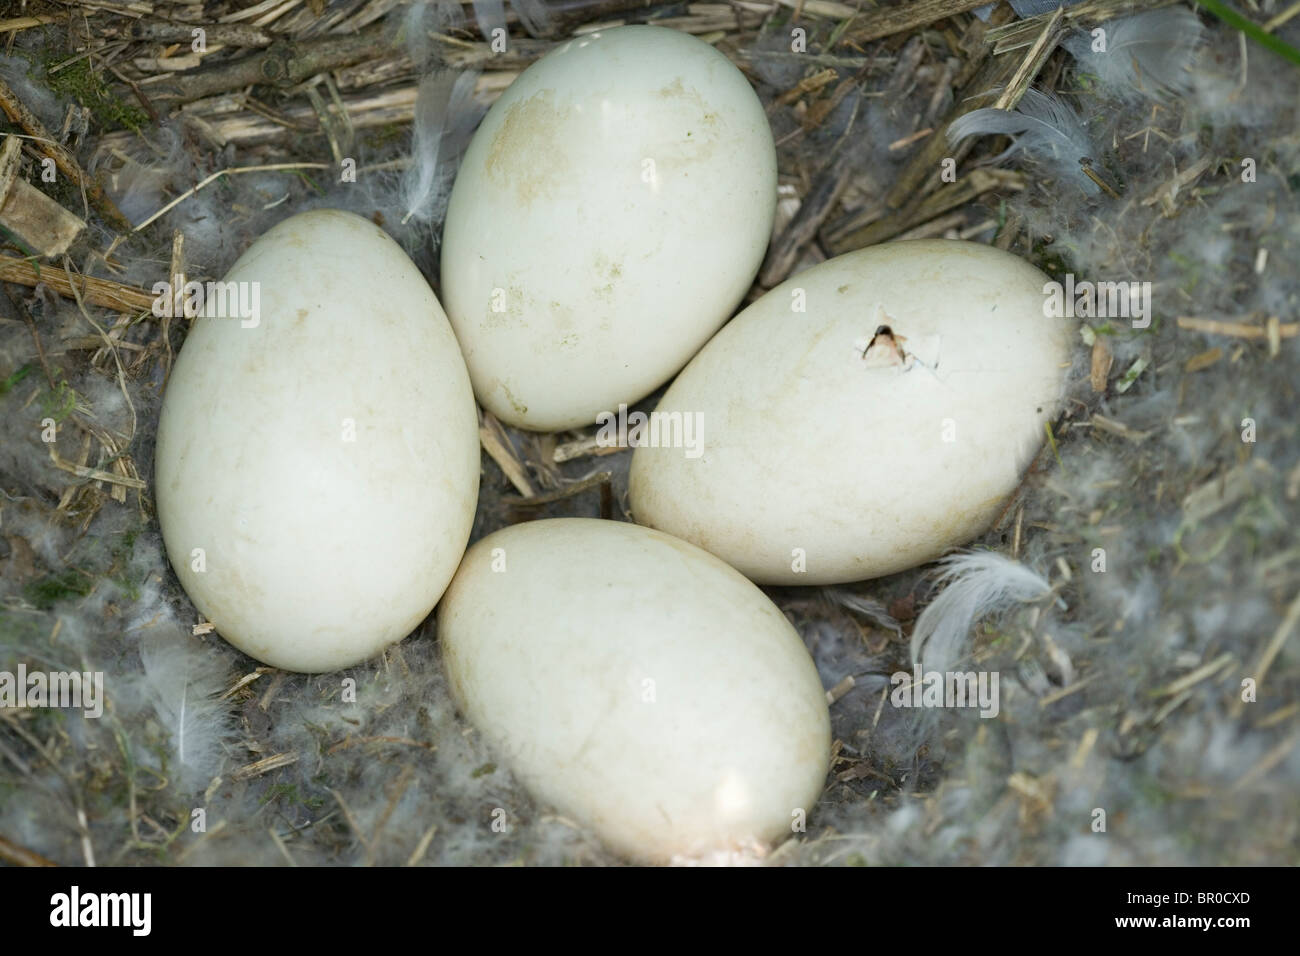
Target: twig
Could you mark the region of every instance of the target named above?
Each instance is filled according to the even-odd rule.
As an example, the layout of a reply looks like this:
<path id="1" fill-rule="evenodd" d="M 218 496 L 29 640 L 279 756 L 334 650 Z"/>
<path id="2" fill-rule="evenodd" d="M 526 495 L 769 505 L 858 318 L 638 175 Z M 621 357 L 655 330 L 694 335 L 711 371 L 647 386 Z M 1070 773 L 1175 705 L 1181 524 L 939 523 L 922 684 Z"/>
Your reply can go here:
<path id="1" fill-rule="evenodd" d="M 0 859 L 11 865 L 26 867 L 54 867 L 59 865 L 55 862 L 35 852 L 11 842 L 0 835 Z"/>
<path id="2" fill-rule="evenodd" d="M 352 35 L 327 37 L 293 43 L 277 41 L 262 51 L 219 66 L 180 75 L 171 80 L 148 85 L 152 100 L 183 103 L 253 85 L 268 85 L 284 88 L 292 87 L 319 73 L 360 62 L 382 54 L 390 49 L 391 41 L 382 22 Z"/>
<path id="3" fill-rule="evenodd" d="M 341 793 L 332 788 L 327 788 L 340 807 L 347 822 L 359 841 L 366 850 L 368 855 L 373 852 L 370 842 L 366 837 L 351 809 Z"/>
<path id="4" fill-rule="evenodd" d="M 601 456 L 619 453 L 627 449 L 616 444 L 612 445 L 601 444 L 601 439 L 599 435 L 594 434 L 586 437 L 557 445 L 551 458 L 556 464 L 589 456 Z"/>
<path id="5" fill-rule="evenodd" d="M 500 422 L 489 412 L 484 411 L 479 430 L 480 441 L 483 448 L 502 470 L 513 486 L 526 498 L 531 498 L 536 492 L 522 463 L 519 459 L 510 443 Z"/>
<path id="6" fill-rule="evenodd" d="M 526 497 L 503 495 L 501 499 L 502 503 L 515 508 L 529 508 L 557 502 L 577 495 L 597 486 L 607 486 L 612 478 L 612 471 L 601 471 L 553 491 Z"/>
<path id="7" fill-rule="evenodd" d="M 1262 685 L 1274 661 L 1288 638 L 1300 623 L 1300 592 L 1292 600 L 1282 621 L 1266 645 L 1262 648 L 1253 668 L 1251 674 L 1257 686 Z M 1244 708 L 1244 702 L 1240 696 L 1235 699 L 1232 709 L 1232 716 L 1239 717 Z"/>
<path id="8" fill-rule="evenodd" d="M 1197 668 L 1191 672 L 1165 686 L 1154 691 L 1152 696 L 1172 696 L 1187 690 L 1228 666 L 1235 659 L 1231 653 L 1224 653 L 1215 659 Z"/>
<path id="9" fill-rule="evenodd" d="M 909 31 L 952 16 L 969 11 L 987 4 L 987 0 L 910 0 L 910 2 L 880 7 L 862 16 L 857 25 L 848 29 L 844 42 L 851 41 L 858 44 Z"/>
<path id="10" fill-rule="evenodd" d="M 368 866 L 373 865 L 375 856 L 376 846 L 380 835 L 385 828 L 398 803 L 405 794 L 410 785 L 413 768 L 409 764 L 404 766 L 398 778 L 393 784 L 389 799 L 374 826 L 364 859 L 364 865 Z"/>
<path id="11" fill-rule="evenodd" d="M 1065 8 L 1058 8 L 1055 13 L 1049 17 L 1041 33 L 1030 49 L 994 105 L 998 109 L 1009 110 L 1014 109 L 1050 55 L 1056 48 L 1065 32 L 1062 22 Z"/>
<path id="12" fill-rule="evenodd" d="M 142 479 L 116 474 L 99 469 L 77 464 L 60 457 L 54 449 L 54 444 L 49 444 L 51 463 L 59 469 L 84 479 L 104 482 L 140 490 L 147 488 L 147 483 Z"/>
<path id="13" fill-rule="evenodd" d="M 404 865 L 408 867 L 416 866 L 423 859 L 427 852 L 428 848 L 437 832 L 438 828 L 436 824 L 429 827 L 422 836 L 420 840 L 410 856 Z"/>
<path id="14" fill-rule="evenodd" d="M 135 436 L 138 425 L 137 413 L 126 382 L 126 374 L 119 353 L 114 344 L 105 331 L 88 313 L 76 283 L 71 283 L 70 287 L 75 301 L 83 317 L 100 336 L 112 355 L 118 372 L 119 385 L 131 414 L 132 426 L 130 435 L 125 437 L 128 444 Z M 71 275 L 71 262 L 65 254 L 64 259 L 64 268 L 65 274 Z"/>
<path id="15" fill-rule="evenodd" d="M 1240 791 L 1252 785 L 1275 767 L 1290 754 L 1300 740 L 1300 731 L 1293 733 L 1267 752 L 1259 761 L 1237 780 L 1235 784 L 1230 788 L 1230 792 Z"/>
<path id="16" fill-rule="evenodd" d="M 78 276 L 77 283 L 86 302 L 122 313 L 150 312 L 156 297 L 147 291 L 110 280 Z M 0 255 L 0 280 L 30 287 L 44 285 L 65 298 L 75 298 L 72 280 L 63 269 L 52 265 L 38 266 L 26 259 Z"/>
<path id="17" fill-rule="evenodd" d="M 206 44 L 232 47 L 267 47 L 274 41 L 272 35 L 254 25 L 213 23 L 203 25 Z M 196 24 L 162 20 L 139 19 L 118 32 L 137 40 L 191 43 Z"/>
<path id="18" fill-rule="evenodd" d="M 888 240 L 957 207 L 963 206 L 983 193 L 995 189 L 1018 191 L 1024 188 L 1024 176 L 1017 171 L 992 168 L 976 168 L 954 183 L 947 184 L 936 190 L 919 202 L 892 213 L 882 219 L 859 226 L 846 234 L 831 237 L 826 243 L 832 255 L 838 255 Z"/>
<path id="19" fill-rule="evenodd" d="M 21 31 L 66 19 L 67 14 L 42 14 L 44 15 L 25 16 L 0 20 L 0 34 Z"/>
<path id="20" fill-rule="evenodd" d="M 273 842 L 290 867 L 298 867 L 297 861 L 291 855 L 283 840 L 273 827 L 269 827 L 267 831 Z"/>
<path id="21" fill-rule="evenodd" d="M 1238 322 L 1224 321 L 1187 316 L 1177 316 L 1178 327 L 1213 334 L 1254 339 L 1265 338 L 1269 333 L 1267 326 L 1256 326 Z M 1300 323 L 1287 323 L 1277 325 L 1277 333 L 1279 337 L 1290 338 L 1300 334 Z"/>

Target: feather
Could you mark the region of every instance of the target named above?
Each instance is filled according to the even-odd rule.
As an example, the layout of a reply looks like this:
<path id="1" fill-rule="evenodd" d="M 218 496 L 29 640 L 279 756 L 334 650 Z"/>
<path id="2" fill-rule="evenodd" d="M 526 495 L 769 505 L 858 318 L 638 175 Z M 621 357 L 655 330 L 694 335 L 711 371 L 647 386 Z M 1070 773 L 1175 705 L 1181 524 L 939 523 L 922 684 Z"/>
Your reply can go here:
<path id="1" fill-rule="evenodd" d="M 535 37 L 542 37 L 551 26 L 551 14 L 544 0 L 512 0 L 512 6 L 530 36 Z"/>
<path id="2" fill-rule="evenodd" d="M 44 69 L 19 53 L 13 56 L 0 55 L 0 78 L 11 87 L 21 102 L 25 105 L 51 130 L 57 132 L 62 124 L 63 110 L 58 99 L 49 88 Z"/>
<path id="3" fill-rule="evenodd" d="M 462 26 L 464 19 L 460 4 L 454 0 L 416 0 L 407 10 L 402 21 L 402 34 L 405 39 L 408 55 L 421 73 L 429 63 L 432 52 L 430 33 L 445 34 Z"/>
<path id="4" fill-rule="evenodd" d="M 1191 63 L 1203 36 L 1202 24 L 1194 12 L 1184 6 L 1151 11 L 1107 22 L 1090 33 L 1081 31 L 1067 38 L 1064 44 L 1084 71 L 1096 77 L 1100 86 L 1113 95 L 1130 100 L 1140 97 L 1156 97 L 1187 93 L 1192 82 Z"/>
<path id="5" fill-rule="evenodd" d="M 417 67 L 422 68 L 429 58 L 429 46 L 428 29 L 426 24 L 427 4 L 418 0 L 411 4 L 404 17 L 402 34 L 405 40 L 408 56 Z"/>
<path id="6" fill-rule="evenodd" d="M 894 631 L 897 635 L 902 633 L 902 626 L 888 611 L 884 605 L 874 600 L 832 587 L 828 587 L 823 590 L 828 600 L 864 617 L 879 626 Z"/>
<path id="7" fill-rule="evenodd" d="M 89 164 L 92 173 L 104 170 L 108 191 L 129 221 L 137 225 L 166 203 L 168 191 L 181 191 L 188 176 L 191 184 L 195 178 L 190 158 L 185 149 L 184 137 L 177 125 L 163 124 L 155 128 L 148 139 L 134 140 L 124 148 L 97 151 Z"/>
<path id="8" fill-rule="evenodd" d="M 478 109 L 473 97 L 478 75 L 474 70 L 457 74 L 451 71 L 440 71 L 427 77 L 419 84 L 412 133 L 412 161 L 403 178 L 401 192 L 404 224 L 413 219 L 422 226 L 440 220 L 456 161 L 463 150 L 478 118 Z"/>
<path id="9" fill-rule="evenodd" d="M 191 641 L 182 633 L 172 636 L 151 636 L 141 641 L 140 652 L 143 665 L 146 696 L 169 735 L 173 759 L 169 765 L 169 776 L 182 792 L 194 792 L 203 788 L 220 770 L 226 747 L 233 735 L 233 717 L 229 703 L 220 698 L 229 682 L 228 668 L 216 665 L 215 656 L 199 643 Z"/>
<path id="10" fill-rule="evenodd" d="M 505 0 L 474 0 L 473 4 L 474 14 L 479 31 L 485 41 L 491 42 L 493 29 L 506 29 L 507 19 L 505 7 Z"/>
<path id="11" fill-rule="evenodd" d="M 1028 88 L 1016 110 L 989 108 L 978 109 L 957 118 L 948 126 L 947 137 L 952 144 L 971 136 L 998 134 L 1012 136 L 1012 146 L 988 162 L 997 163 L 1017 153 L 1022 153 L 1034 160 L 1055 170 L 1062 179 L 1074 181 L 1090 195 L 1097 193 L 1100 188 L 1083 171 L 1080 161 L 1091 157 L 1094 150 L 1083 124 L 1073 109 L 1055 96 Z"/>
<path id="12" fill-rule="evenodd" d="M 948 672 L 959 657 L 962 645 L 977 621 L 988 615 L 1005 609 L 1016 603 L 1029 603 L 1051 594 L 1050 584 L 1039 575 L 1018 562 L 994 552 L 972 551 L 954 555 L 942 561 L 937 583 L 944 585 L 942 593 L 926 607 L 918 619 L 911 638 L 911 655 L 914 668 L 922 672 Z"/>

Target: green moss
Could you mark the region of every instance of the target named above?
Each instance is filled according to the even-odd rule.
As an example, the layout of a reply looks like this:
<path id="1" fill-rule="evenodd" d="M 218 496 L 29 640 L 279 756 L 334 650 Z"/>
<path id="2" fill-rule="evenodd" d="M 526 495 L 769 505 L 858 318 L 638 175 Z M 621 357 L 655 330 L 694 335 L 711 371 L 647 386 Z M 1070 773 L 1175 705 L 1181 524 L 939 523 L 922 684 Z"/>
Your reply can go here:
<path id="1" fill-rule="evenodd" d="M 301 802 L 296 785 L 276 783 L 269 786 L 259 799 L 261 806 L 284 798 L 289 804 L 297 804 Z"/>
<path id="2" fill-rule="evenodd" d="M 134 602 L 140 599 L 142 592 L 140 585 L 133 581 L 124 573 L 113 578 L 113 582 L 128 600 Z"/>
<path id="3" fill-rule="evenodd" d="M 313 178 L 304 171 L 299 170 L 295 173 L 305 185 L 319 195 L 324 195 L 325 191 Z"/>
<path id="4" fill-rule="evenodd" d="M 78 401 L 78 395 L 65 379 L 60 379 L 52 389 L 47 389 L 41 396 L 41 405 L 45 416 L 52 418 L 57 423 L 62 423 L 76 408 Z"/>
<path id="5" fill-rule="evenodd" d="M 139 529 L 131 528 L 123 533 L 119 542 L 114 545 L 111 552 L 112 562 L 106 575 L 123 593 L 130 601 L 137 601 L 142 593 L 143 586 L 148 577 L 148 571 L 139 572 L 137 577 L 132 577 L 130 561 L 133 556 L 134 545 Z"/>
<path id="6" fill-rule="evenodd" d="M 53 69 L 63 57 L 58 55 L 45 62 L 47 86 L 57 95 L 74 99 L 84 107 L 89 108 L 104 130 L 127 128 L 139 133 L 148 123 L 148 118 L 143 109 L 120 98 L 108 87 L 102 75 L 91 68 L 88 58 L 83 58 L 57 70 Z"/>
<path id="7" fill-rule="evenodd" d="M 6 378 L 0 381 L 0 397 L 4 396 L 14 387 L 23 381 L 25 378 L 36 370 L 36 364 L 29 363 L 24 365 L 16 370 Z"/>
<path id="8" fill-rule="evenodd" d="M 269 786 L 259 799 L 260 805 L 283 802 L 289 806 L 300 806 L 312 811 L 318 811 L 327 803 L 323 797 L 313 795 L 305 796 L 300 792 L 297 784 L 275 783 Z"/>
<path id="9" fill-rule="evenodd" d="M 1167 257 L 1183 271 L 1182 288 L 1189 293 L 1194 291 L 1201 278 L 1201 270 L 1199 265 L 1183 255 L 1170 251 Z"/>
<path id="10" fill-rule="evenodd" d="M 24 588 L 24 598 L 31 604 L 40 610 L 48 610 L 61 600 L 73 597 L 83 597 L 90 594 L 94 589 L 94 577 L 76 568 L 67 568 L 59 572 L 46 576 L 30 583 Z"/>

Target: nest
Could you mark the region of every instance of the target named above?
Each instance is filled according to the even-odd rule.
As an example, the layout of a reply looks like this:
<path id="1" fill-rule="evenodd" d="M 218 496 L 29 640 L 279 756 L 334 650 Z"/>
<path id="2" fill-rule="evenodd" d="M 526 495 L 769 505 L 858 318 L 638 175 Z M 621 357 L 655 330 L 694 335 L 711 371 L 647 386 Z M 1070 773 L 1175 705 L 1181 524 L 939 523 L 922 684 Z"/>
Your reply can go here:
<path id="1" fill-rule="evenodd" d="M 0 284 L 0 666 L 109 674 L 103 718 L 49 708 L 0 708 L 0 857 L 12 863 L 616 863 L 586 831 L 532 801 L 450 707 L 431 619 L 380 658 L 341 674 L 304 676 L 257 666 L 210 633 L 167 567 L 151 503 L 152 447 L 161 395 L 187 323 L 153 314 L 156 281 L 219 278 L 246 244 L 280 218 L 316 205 L 353 209 L 389 229 L 438 289 L 436 240 L 453 154 L 434 173 L 434 200 L 415 210 L 402 192 L 423 87 L 455 79 L 480 113 L 530 63 L 573 35 L 624 23 L 652 23 L 691 33 L 719 49 L 750 79 L 767 108 L 779 152 L 780 198 L 773 241 L 749 299 L 823 259 L 887 240 L 945 236 L 987 242 L 1026 258 L 1051 275 L 1151 283 L 1157 294 L 1149 327 L 1086 318 L 1065 410 L 993 530 L 972 546 L 1001 553 L 1044 581 L 1045 596 L 1003 602 L 959 626 L 961 666 L 1004 674 L 997 718 L 948 711 L 924 723 L 890 703 L 890 674 L 911 668 L 911 632 L 937 592 L 932 566 L 849 587 L 768 589 L 803 635 L 832 699 L 833 768 L 806 830 L 761 859 L 768 863 L 1297 863 L 1300 780 L 1300 437 L 1295 419 L 1300 302 L 1300 62 L 1300 6 L 1256 0 L 1227 24 L 1206 17 L 1195 78 L 1176 94 L 1094 75 L 1064 47 L 1116 17 L 1171 4 L 1125 0 L 985 6 L 984 0 L 652 2 L 648 0 L 411 4 L 393 0 L 300 0 L 104 3 L 93 0 L 27 0 L 1 20 L 0 106 L 9 120 L 0 160 Z M 628 451 L 600 447 L 594 429 L 554 434 L 520 432 L 482 415 L 483 484 L 473 537 L 534 516 L 626 518 Z M 1058 94 L 1086 127 L 1096 153 L 1058 165 L 1026 146 L 994 165 L 1005 138 L 946 136 L 951 121 L 985 106 L 1014 111 L 1031 91 Z M 352 681 L 358 705 L 340 705 L 340 682 Z"/>

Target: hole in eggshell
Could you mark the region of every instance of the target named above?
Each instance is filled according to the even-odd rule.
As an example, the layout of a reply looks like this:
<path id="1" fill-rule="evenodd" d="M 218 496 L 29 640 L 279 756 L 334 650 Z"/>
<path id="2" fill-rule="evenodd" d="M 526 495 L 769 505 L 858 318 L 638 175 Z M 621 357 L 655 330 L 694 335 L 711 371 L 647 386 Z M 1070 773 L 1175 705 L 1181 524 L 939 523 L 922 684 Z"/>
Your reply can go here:
<path id="1" fill-rule="evenodd" d="M 909 371 L 918 364 L 934 371 L 938 367 L 940 336 L 934 335 L 923 336 L 913 343 L 909 343 L 908 337 L 894 331 L 894 320 L 880 305 L 876 309 L 878 323 L 873 334 L 855 341 L 853 348 L 868 369 L 893 368 L 900 371 Z"/>

